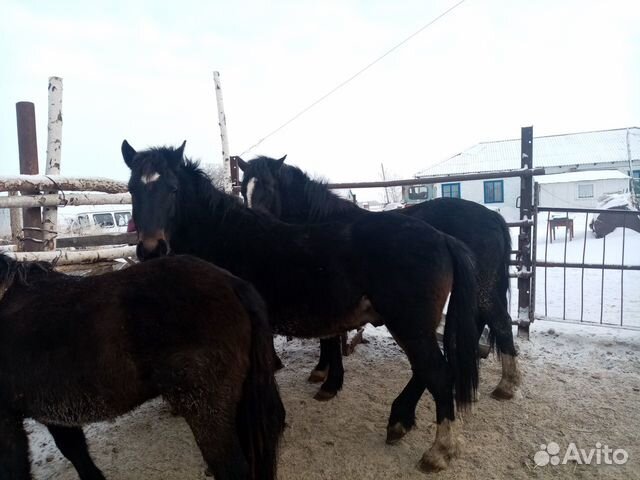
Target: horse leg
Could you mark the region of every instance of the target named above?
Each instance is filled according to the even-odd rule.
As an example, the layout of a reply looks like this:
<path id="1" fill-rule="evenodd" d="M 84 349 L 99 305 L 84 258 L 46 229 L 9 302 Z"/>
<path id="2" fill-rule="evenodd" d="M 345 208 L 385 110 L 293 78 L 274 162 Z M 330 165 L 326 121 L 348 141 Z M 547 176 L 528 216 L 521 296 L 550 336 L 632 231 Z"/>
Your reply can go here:
<path id="1" fill-rule="evenodd" d="M 52 425 L 46 425 L 60 451 L 73 465 L 77 471 L 81 480 L 105 480 L 104 476 L 94 463 L 90 456 L 84 434 L 81 427 L 67 427 Z"/>
<path id="2" fill-rule="evenodd" d="M 329 370 L 329 353 L 331 349 L 331 341 L 334 339 L 320 339 L 320 358 L 318 363 L 310 375 L 308 381 L 312 383 L 318 383 L 323 382 L 326 380 Z"/>
<path id="3" fill-rule="evenodd" d="M 438 471 L 446 469 L 451 459 L 458 455 L 458 442 L 454 433 L 455 421 L 453 386 L 453 375 L 443 355 L 440 350 L 435 337 L 415 338 L 408 336 L 401 338 L 394 332 L 394 336 L 407 355 L 412 366 L 412 377 L 405 388 L 393 403 L 387 431 L 387 443 L 395 443 L 406 434 L 415 423 L 415 411 L 417 403 L 425 389 L 429 390 L 435 400 L 436 406 L 437 429 L 435 441 L 428 451 L 424 453 L 420 463 L 421 470 L 430 471 Z"/>
<path id="4" fill-rule="evenodd" d="M 21 480 L 30 480 L 30 474 L 29 447 L 27 434 L 24 430 L 21 417 L 17 417 L 0 407 L 0 478 L 4 479 Z"/>
<path id="5" fill-rule="evenodd" d="M 204 365 L 198 371 L 190 372 L 190 377 L 196 379 L 196 383 L 181 384 L 178 389 L 167 392 L 164 396 L 173 409 L 186 420 L 191 429 L 203 457 L 208 467 L 207 473 L 213 474 L 217 480 L 233 480 L 250 478 L 248 463 L 243 452 L 236 428 L 236 406 L 240 400 L 243 389 L 243 372 L 225 370 L 221 364 L 210 369 Z M 199 379 L 205 383 L 201 384 Z"/>
<path id="6" fill-rule="evenodd" d="M 506 308 L 499 300 L 493 299 L 491 307 L 491 313 L 487 314 L 483 313 L 491 331 L 491 335 L 495 338 L 496 348 L 502 363 L 502 374 L 500 382 L 490 395 L 494 398 L 501 400 L 512 399 L 520 383 L 521 378 L 516 358 L 516 350 L 514 345 L 511 318 Z"/>
<path id="7" fill-rule="evenodd" d="M 331 338 L 322 340 L 327 358 L 328 364 L 328 374 L 326 379 L 317 393 L 314 398 L 321 401 L 326 401 L 336 396 L 338 391 L 343 387 L 344 371 L 342 360 L 340 337 L 333 337 Z"/>

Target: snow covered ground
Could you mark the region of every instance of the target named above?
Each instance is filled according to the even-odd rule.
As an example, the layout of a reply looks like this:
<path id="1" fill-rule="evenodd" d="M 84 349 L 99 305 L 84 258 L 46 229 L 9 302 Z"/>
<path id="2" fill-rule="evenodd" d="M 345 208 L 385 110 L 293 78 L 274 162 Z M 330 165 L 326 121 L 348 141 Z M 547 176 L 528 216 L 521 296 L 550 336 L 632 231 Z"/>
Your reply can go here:
<path id="1" fill-rule="evenodd" d="M 640 271 L 606 270 L 603 275 L 602 270 L 585 269 L 583 274 L 582 269 L 537 268 L 536 288 L 536 314 L 542 316 L 600 323 L 602 314 L 602 322 L 620 326 L 622 310 L 624 325 L 640 327 Z M 588 227 L 594 215 L 589 215 L 585 232 L 585 214 L 569 214 L 574 221 L 574 239 L 565 242 L 565 228 L 556 228 L 556 240 L 550 243 L 547 238 L 547 214 L 540 214 L 538 221 L 537 248 L 537 257 L 539 261 L 567 262 L 580 263 L 602 264 L 604 251 L 604 264 L 640 265 L 640 234 L 632 230 L 619 228 L 604 238 L 597 239 Z M 512 317 L 517 313 L 517 284 L 514 278 L 511 284 L 512 297 L 511 302 Z M 517 229 L 512 229 L 513 245 L 517 245 Z M 604 297 L 603 307 L 601 313 L 601 301 Z"/>
<path id="2" fill-rule="evenodd" d="M 640 332 L 620 329 L 538 321 L 532 327 L 531 341 L 518 341 L 523 382 L 520 395 L 512 401 L 500 402 L 490 398 L 489 393 L 499 381 L 500 365 L 492 356 L 482 361 L 480 396 L 471 413 L 466 415 L 460 433 L 464 442 L 462 452 L 445 473 L 427 476 L 416 469 L 419 458 L 433 440 L 435 432 L 435 407 L 429 394 L 424 395 L 417 412 L 418 426 L 394 447 L 385 444 L 385 427 L 391 403 L 410 378 L 410 365 L 385 328 L 367 328 L 366 336 L 371 342 L 358 346 L 354 354 L 345 358 L 346 384 L 338 397 L 328 402 L 317 402 L 312 397 L 318 386 L 307 383 L 306 378 L 317 358 L 317 342 L 278 339 L 277 347 L 286 367 L 276 374 L 287 413 L 287 423 L 280 458 L 280 480 L 387 479 L 424 480 L 428 478 L 465 480 L 485 478 L 534 479 L 541 478 L 640 479 Z M 204 479 L 204 465 L 188 427 L 181 418 L 173 417 L 162 400 L 156 400 L 115 421 L 91 425 L 85 428 L 93 457 L 108 479 L 135 480 L 179 480 Z M 571 442 L 588 451 L 598 443 L 615 449 L 622 448 L 630 455 L 626 465 L 564 465 L 537 467 L 532 459 L 541 446 L 556 441 L 563 452 Z M 35 422 L 28 421 L 34 479 L 77 480 L 75 470 L 59 453 L 47 431 Z"/>

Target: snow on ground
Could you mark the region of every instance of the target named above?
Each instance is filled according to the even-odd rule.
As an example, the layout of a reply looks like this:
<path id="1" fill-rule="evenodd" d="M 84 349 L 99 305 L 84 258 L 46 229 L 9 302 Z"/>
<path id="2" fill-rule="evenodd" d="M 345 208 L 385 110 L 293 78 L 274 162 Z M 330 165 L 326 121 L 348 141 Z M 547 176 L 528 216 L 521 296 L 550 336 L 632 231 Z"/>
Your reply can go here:
<path id="1" fill-rule="evenodd" d="M 499 380 L 500 364 L 493 356 L 482 362 L 480 396 L 472 413 L 466 415 L 460 434 L 465 442 L 461 454 L 446 472 L 428 477 L 417 470 L 416 465 L 423 452 L 432 442 L 435 432 L 435 407 L 429 394 L 424 395 L 417 412 L 418 426 L 396 446 L 385 445 L 385 427 L 391 403 L 410 378 L 410 367 L 405 357 L 384 328 L 368 328 L 365 334 L 370 343 L 358 346 L 354 354 L 345 358 L 346 379 L 343 391 L 332 402 L 320 403 L 312 398 L 318 386 L 307 383 L 306 378 L 317 358 L 317 342 L 278 339 L 277 347 L 286 366 L 277 375 L 287 412 L 287 424 L 280 459 L 280 479 L 285 480 L 373 479 L 458 479 L 495 478 L 528 479 L 535 478 L 640 479 L 640 332 L 613 328 L 535 321 L 530 341 L 518 341 L 523 382 L 519 398 L 506 402 L 495 401 L 488 395 Z M 162 400 L 155 400 L 116 421 L 92 425 L 85 428 L 93 457 L 109 479 L 162 479 L 177 480 L 204 479 L 204 466 L 189 429 L 181 418 L 173 417 Z M 629 454 L 629 461 L 623 466 L 567 465 L 536 467 L 532 458 L 541 445 L 557 441 L 563 453 L 570 441 L 588 450 L 598 442 L 614 448 L 625 448 Z M 76 480 L 75 471 L 57 450 L 46 430 L 35 422 L 28 421 L 34 479 Z"/>
<path id="2" fill-rule="evenodd" d="M 583 274 L 582 269 L 544 268 L 537 267 L 536 284 L 536 314 L 547 317 L 586 321 L 600 323 L 601 317 L 601 298 L 605 298 L 602 310 L 602 322 L 620 326 L 622 308 L 624 325 L 640 327 L 640 271 L 606 270 L 603 275 L 602 270 L 592 269 L 585 269 Z M 572 263 L 603 264 L 609 264 L 640 265 L 640 233 L 627 229 L 620 228 L 603 238 L 597 240 L 588 226 L 594 215 L 570 214 L 574 221 L 574 239 L 565 241 L 565 228 L 556 228 L 556 241 L 550 242 L 548 238 L 546 214 L 540 214 L 538 221 L 537 244 L 537 257 L 538 261 L 561 262 L 565 260 Z M 511 279 L 511 313 L 515 318 L 517 310 L 517 280 Z M 512 229 L 513 245 L 517 245 L 517 229 Z"/>

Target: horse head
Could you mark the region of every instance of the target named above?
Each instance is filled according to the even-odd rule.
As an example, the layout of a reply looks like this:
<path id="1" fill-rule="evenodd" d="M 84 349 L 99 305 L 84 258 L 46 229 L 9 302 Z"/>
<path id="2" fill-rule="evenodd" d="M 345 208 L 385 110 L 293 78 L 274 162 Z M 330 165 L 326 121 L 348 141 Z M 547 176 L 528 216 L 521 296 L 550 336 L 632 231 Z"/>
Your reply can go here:
<path id="1" fill-rule="evenodd" d="M 179 148 L 163 147 L 137 152 L 125 139 L 121 148 L 123 159 L 131 171 L 128 187 L 132 197 L 133 217 L 138 233 L 137 254 L 140 260 L 144 260 L 169 254 L 171 233 L 175 230 L 178 218 L 178 199 L 180 183 L 179 179 L 180 169 L 184 164 L 184 151 L 186 140 Z"/>
<path id="2" fill-rule="evenodd" d="M 237 157 L 238 166 L 243 172 L 243 178 L 241 186 L 241 192 L 246 206 L 252 209 L 266 212 L 279 217 L 281 213 L 281 203 L 279 189 L 280 174 L 281 168 L 286 158 L 286 155 L 279 159 L 267 157 L 259 157 L 247 162 Z"/>

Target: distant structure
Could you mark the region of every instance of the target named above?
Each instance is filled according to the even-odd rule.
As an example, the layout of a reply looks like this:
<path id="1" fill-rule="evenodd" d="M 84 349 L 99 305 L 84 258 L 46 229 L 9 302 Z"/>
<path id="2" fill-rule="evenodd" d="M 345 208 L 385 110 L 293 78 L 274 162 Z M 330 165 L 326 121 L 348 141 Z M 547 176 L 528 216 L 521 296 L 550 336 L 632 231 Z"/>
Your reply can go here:
<path id="1" fill-rule="evenodd" d="M 560 207 L 577 206 L 594 207 L 598 197 L 603 194 L 627 190 L 633 187 L 636 194 L 640 194 L 640 127 L 629 127 L 616 129 L 534 137 L 533 150 L 534 167 L 544 167 L 547 175 L 536 179 L 541 185 L 542 191 L 546 191 L 545 203 L 549 206 Z M 442 175 L 443 181 L 436 184 L 403 188 L 403 202 L 416 203 L 438 197 L 456 197 L 474 201 L 500 212 L 508 219 L 518 219 L 517 203 L 520 192 L 520 178 L 511 178 L 457 182 L 446 182 L 446 176 L 467 173 L 487 173 L 506 170 L 516 170 L 520 168 L 520 138 L 480 143 L 450 158 L 417 173 L 416 178 Z M 565 174 L 576 172 L 574 176 L 567 175 L 553 179 L 555 174 Z M 632 177 L 634 184 L 629 183 Z"/>

